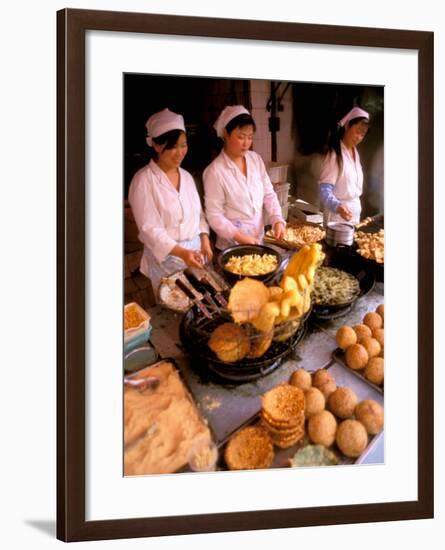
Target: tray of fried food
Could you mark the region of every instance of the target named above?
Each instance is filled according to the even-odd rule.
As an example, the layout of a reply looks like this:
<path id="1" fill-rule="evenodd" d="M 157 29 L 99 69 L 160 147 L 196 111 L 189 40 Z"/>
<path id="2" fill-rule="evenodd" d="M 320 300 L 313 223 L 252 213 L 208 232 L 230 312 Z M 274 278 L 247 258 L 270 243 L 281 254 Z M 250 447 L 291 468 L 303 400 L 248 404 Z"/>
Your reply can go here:
<path id="1" fill-rule="evenodd" d="M 315 223 L 294 221 L 294 222 L 288 224 L 285 229 L 285 234 L 283 238 L 278 239 L 274 236 L 272 228 L 268 230 L 265 235 L 265 241 L 290 250 L 303 248 L 303 246 L 312 244 L 322 240 L 325 236 L 325 232 L 320 225 Z"/>
<path id="2" fill-rule="evenodd" d="M 304 394 L 305 408 L 306 434 L 302 444 L 283 453 L 289 460 L 289 465 L 293 467 L 302 466 L 313 466 L 358 463 L 363 462 L 377 443 L 383 432 L 384 422 L 383 395 L 363 379 L 356 378 L 351 371 L 335 363 L 327 368 L 321 368 L 311 373 L 301 367 L 293 372 L 289 380 L 290 384 L 300 389 Z M 283 462 L 283 457 L 277 456 L 277 461 Z"/>

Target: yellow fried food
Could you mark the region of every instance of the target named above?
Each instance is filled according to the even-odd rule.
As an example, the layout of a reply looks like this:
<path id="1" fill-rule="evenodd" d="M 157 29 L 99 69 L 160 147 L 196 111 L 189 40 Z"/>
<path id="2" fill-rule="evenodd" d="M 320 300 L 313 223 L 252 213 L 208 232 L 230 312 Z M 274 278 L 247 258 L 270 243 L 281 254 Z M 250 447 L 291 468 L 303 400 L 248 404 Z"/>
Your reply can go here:
<path id="1" fill-rule="evenodd" d="M 297 252 L 291 257 L 287 266 L 284 272 L 284 276 L 288 276 L 297 277 L 300 272 L 300 268 L 302 264 L 310 250 L 310 245 L 305 245 Z"/>
<path id="2" fill-rule="evenodd" d="M 251 322 L 258 316 L 261 309 L 269 300 L 269 293 L 267 288 L 262 282 L 248 278 L 245 278 L 234 285 L 230 292 L 228 306 L 230 312 L 235 323 Z"/>
<path id="3" fill-rule="evenodd" d="M 286 292 L 292 290 L 297 290 L 298 286 L 297 282 L 294 277 L 285 275 L 280 282 L 280 287 Z"/>
<path id="4" fill-rule="evenodd" d="M 293 289 L 285 292 L 281 301 L 280 308 L 280 312 L 282 316 L 287 318 L 289 315 L 292 306 L 298 307 L 302 301 L 302 297 L 297 289 Z"/>
<path id="5" fill-rule="evenodd" d="M 275 270 L 278 264 L 278 260 L 276 256 L 272 254 L 249 254 L 251 255 L 235 256 L 231 256 L 225 265 L 225 269 L 235 274 L 251 276 L 267 274 Z"/>
<path id="6" fill-rule="evenodd" d="M 270 286 L 272 287 L 268 287 L 269 299 L 269 301 L 274 301 L 279 300 L 283 292 L 283 288 L 282 288 L 278 286 Z"/>
<path id="7" fill-rule="evenodd" d="M 258 330 L 262 332 L 268 332 L 272 330 L 276 318 L 280 313 L 280 305 L 276 302 L 268 302 L 262 306 L 257 317 L 252 320 L 252 325 Z"/>

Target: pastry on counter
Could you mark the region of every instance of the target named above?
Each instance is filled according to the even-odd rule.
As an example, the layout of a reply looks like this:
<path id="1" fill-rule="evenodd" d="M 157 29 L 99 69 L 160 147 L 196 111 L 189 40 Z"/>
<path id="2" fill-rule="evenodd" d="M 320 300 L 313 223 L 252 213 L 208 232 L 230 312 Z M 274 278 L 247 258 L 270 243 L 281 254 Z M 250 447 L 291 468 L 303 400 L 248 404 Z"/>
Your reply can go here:
<path id="1" fill-rule="evenodd" d="M 159 379 L 159 385 L 155 388 L 142 391 L 136 387 L 126 385 L 124 392 L 124 476 L 138 475 L 173 473 L 186 466 L 189 460 L 190 449 L 200 442 L 211 442 L 211 432 L 200 416 L 197 409 L 181 379 L 178 371 L 171 362 L 166 361 L 139 371 L 134 378 L 154 377 Z"/>

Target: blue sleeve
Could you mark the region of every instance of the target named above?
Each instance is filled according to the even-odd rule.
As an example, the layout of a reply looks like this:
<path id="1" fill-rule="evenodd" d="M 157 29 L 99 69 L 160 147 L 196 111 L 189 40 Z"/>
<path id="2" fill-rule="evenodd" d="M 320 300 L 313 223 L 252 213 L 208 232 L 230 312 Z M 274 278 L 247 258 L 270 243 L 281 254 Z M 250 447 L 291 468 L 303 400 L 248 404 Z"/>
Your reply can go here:
<path id="1" fill-rule="evenodd" d="M 337 207 L 341 205 L 341 201 L 338 200 L 333 193 L 334 185 L 329 183 L 320 183 L 320 202 L 322 206 L 332 212 L 336 212 Z"/>

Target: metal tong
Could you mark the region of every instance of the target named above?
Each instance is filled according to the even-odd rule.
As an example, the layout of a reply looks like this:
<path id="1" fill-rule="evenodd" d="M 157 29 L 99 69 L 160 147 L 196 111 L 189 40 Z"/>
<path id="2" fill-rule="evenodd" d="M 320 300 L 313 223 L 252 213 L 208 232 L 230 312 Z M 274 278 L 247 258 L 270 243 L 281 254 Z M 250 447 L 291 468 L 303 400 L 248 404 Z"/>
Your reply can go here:
<path id="1" fill-rule="evenodd" d="M 178 288 L 184 292 L 187 297 L 196 305 L 203 315 L 209 319 L 211 319 L 212 315 L 207 308 L 202 302 L 204 296 L 194 288 L 183 272 L 181 272 L 175 279 L 175 283 Z"/>
<path id="2" fill-rule="evenodd" d="M 229 287 L 225 281 L 214 272 L 209 270 L 208 268 L 200 268 L 190 267 L 186 269 L 186 273 L 193 276 L 203 286 L 208 286 L 212 288 L 215 293 L 214 297 L 221 306 L 225 308 L 227 307 L 227 302 L 223 295 L 221 291 L 228 290 Z"/>

